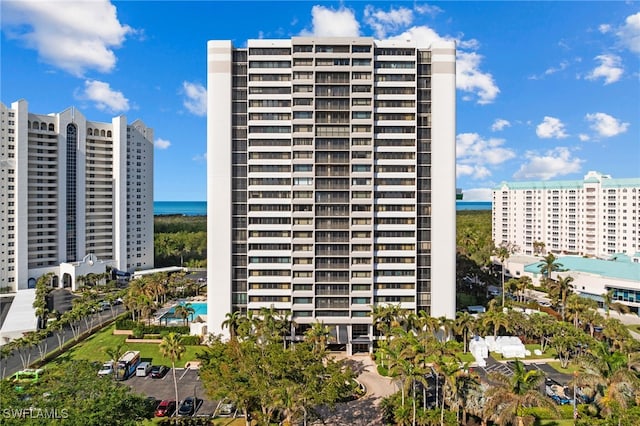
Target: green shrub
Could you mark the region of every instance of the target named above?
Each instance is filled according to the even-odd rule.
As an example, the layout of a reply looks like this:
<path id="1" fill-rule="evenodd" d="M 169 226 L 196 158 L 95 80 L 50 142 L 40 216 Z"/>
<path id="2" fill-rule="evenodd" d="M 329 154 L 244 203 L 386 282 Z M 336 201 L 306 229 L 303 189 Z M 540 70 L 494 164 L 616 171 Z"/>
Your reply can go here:
<path id="1" fill-rule="evenodd" d="M 525 415 L 530 415 L 538 419 L 543 420 L 571 419 L 573 418 L 573 409 L 572 405 L 563 405 L 557 407 L 558 413 L 553 413 L 550 409 L 543 407 L 529 407 L 524 409 Z"/>
<path id="2" fill-rule="evenodd" d="M 189 334 L 190 330 L 188 326 L 170 326 L 150 325 L 146 325 L 130 319 L 117 319 L 115 325 L 117 330 L 142 330 L 142 334 L 157 334 L 163 336 L 171 332 L 183 334 Z"/>
<path id="3" fill-rule="evenodd" d="M 160 334 L 145 334 L 143 338 L 146 339 L 161 339 L 162 337 L 162 335 Z"/>
<path id="4" fill-rule="evenodd" d="M 137 327 L 132 330 L 132 337 L 137 339 L 141 339 L 144 338 L 145 333 L 143 327 Z"/>
<path id="5" fill-rule="evenodd" d="M 198 336 L 189 335 L 185 335 L 181 337 L 181 343 L 184 345 L 199 345 L 200 343 L 200 337 Z"/>

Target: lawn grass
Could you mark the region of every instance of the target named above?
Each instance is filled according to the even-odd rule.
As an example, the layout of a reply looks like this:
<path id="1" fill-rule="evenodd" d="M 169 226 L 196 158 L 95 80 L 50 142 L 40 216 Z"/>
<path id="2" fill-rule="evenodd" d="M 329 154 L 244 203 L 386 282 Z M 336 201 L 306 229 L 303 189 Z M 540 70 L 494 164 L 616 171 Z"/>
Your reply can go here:
<path id="1" fill-rule="evenodd" d="M 563 419 L 559 420 L 538 420 L 533 424 L 536 426 L 573 426 L 574 424 L 574 420 L 572 419 Z"/>
<path id="2" fill-rule="evenodd" d="M 161 356 L 159 350 L 159 345 L 152 343 L 124 343 L 127 337 L 123 335 L 113 335 L 114 326 L 110 326 L 95 334 L 58 357 L 54 362 L 70 359 L 75 360 L 83 359 L 94 361 L 103 362 L 107 360 L 106 351 L 111 348 L 115 348 L 120 342 L 124 344 L 124 350 L 133 350 L 140 351 L 142 360 L 151 362 L 155 365 L 165 365 L 171 368 L 171 361 L 167 358 Z M 180 360 L 176 361 L 176 367 L 180 368 L 184 367 L 185 363 L 196 359 L 196 353 L 204 351 L 205 346 L 185 346 L 186 351 L 182 356 Z"/>
<path id="3" fill-rule="evenodd" d="M 560 361 L 552 361 L 554 362 L 549 362 L 548 365 L 557 371 L 561 373 L 569 375 L 573 375 L 575 371 L 576 372 L 580 372 L 581 368 L 577 365 L 576 364 L 571 362 L 569 363 L 567 368 L 566 369 L 561 367 L 561 365 Z"/>
<path id="4" fill-rule="evenodd" d="M 469 352 L 465 353 L 459 352 L 457 354 L 462 362 L 475 362 L 475 359 L 473 355 Z"/>

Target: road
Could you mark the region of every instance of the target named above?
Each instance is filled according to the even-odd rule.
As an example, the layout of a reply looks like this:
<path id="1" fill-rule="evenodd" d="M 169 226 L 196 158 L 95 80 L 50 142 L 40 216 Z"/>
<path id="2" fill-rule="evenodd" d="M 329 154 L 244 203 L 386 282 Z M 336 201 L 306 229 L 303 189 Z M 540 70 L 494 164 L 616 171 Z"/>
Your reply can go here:
<path id="1" fill-rule="evenodd" d="M 17 350 L 14 350 L 7 358 L 0 360 L 0 378 L 10 377 L 14 372 L 24 369 L 22 360 Z M 89 315 L 89 325 L 96 328 L 98 324 L 103 324 L 123 313 L 125 309 L 123 305 L 113 306 L 113 313 L 111 309 Z M 58 348 L 58 339 L 56 336 L 57 333 L 53 333 L 40 342 L 38 346 L 46 352 L 50 352 Z M 37 346 L 28 351 L 24 351 L 22 355 L 28 361 L 33 362 L 41 356 Z M 73 334 L 70 328 L 66 327 L 62 333 L 63 339 L 63 343 L 68 341 L 73 338 Z M 84 320 L 79 321 L 80 335 L 88 330 Z"/>

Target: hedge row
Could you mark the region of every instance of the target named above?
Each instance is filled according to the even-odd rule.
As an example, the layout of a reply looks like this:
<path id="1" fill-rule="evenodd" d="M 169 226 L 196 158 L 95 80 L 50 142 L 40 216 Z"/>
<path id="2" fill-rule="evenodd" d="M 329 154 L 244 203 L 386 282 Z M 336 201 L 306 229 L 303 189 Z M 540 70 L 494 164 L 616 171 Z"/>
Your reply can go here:
<path id="1" fill-rule="evenodd" d="M 170 326 L 150 325 L 146 325 L 130 319 L 118 319 L 115 323 L 116 329 L 121 330 L 132 330 L 135 335 L 143 336 L 145 334 L 157 334 L 163 336 L 171 332 L 183 334 L 189 334 L 190 330 L 188 326 Z"/>

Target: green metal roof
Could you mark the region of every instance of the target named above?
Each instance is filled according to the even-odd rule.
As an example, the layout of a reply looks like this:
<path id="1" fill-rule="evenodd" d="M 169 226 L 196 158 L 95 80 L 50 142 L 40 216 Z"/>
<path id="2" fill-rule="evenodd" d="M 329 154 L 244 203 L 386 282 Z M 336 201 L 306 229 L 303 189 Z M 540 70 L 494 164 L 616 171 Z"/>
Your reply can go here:
<path id="1" fill-rule="evenodd" d="M 548 181 L 501 182 L 494 190 L 499 190 L 506 185 L 509 189 L 520 190 L 564 189 L 582 189 L 585 183 L 596 183 L 600 182 L 603 188 L 640 187 L 640 177 L 636 178 L 619 178 L 621 179 L 605 178 L 599 179 L 595 177 L 589 177 L 588 179 L 580 180 Z"/>
<path id="2" fill-rule="evenodd" d="M 595 274 L 605 277 L 640 282 L 640 263 L 634 263 L 627 255 L 619 255 L 611 260 L 605 260 L 572 256 L 561 257 L 557 259 L 557 263 L 562 265 L 562 271 L 567 272 L 574 271 Z M 543 263 L 537 262 L 525 266 L 524 270 L 529 273 L 540 274 L 540 269 Z"/>
<path id="3" fill-rule="evenodd" d="M 621 178 L 619 179 L 602 179 L 602 187 L 636 187 L 640 186 L 640 178 Z"/>

